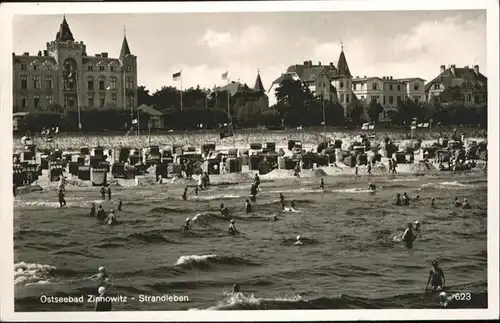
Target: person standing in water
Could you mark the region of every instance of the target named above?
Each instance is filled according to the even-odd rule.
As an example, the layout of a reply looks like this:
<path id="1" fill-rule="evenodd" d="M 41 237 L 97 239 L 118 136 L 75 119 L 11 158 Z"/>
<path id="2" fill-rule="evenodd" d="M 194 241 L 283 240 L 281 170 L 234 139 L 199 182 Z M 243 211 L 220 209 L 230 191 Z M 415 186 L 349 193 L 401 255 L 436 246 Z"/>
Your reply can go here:
<path id="1" fill-rule="evenodd" d="M 324 190 L 324 182 L 323 178 L 321 178 L 320 183 L 320 188 L 323 192 Z"/>
<path id="2" fill-rule="evenodd" d="M 101 223 L 105 223 L 104 222 L 107 216 L 106 213 L 101 205 L 98 206 L 97 214 L 97 218 Z"/>
<path id="3" fill-rule="evenodd" d="M 431 206 L 434 207 L 435 205 L 435 199 L 433 196 L 431 199 Z"/>
<path id="4" fill-rule="evenodd" d="M 252 213 L 252 206 L 249 200 L 247 198 L 245 205 L 245 209 L 247 214 Z"/>
<path id="5" fill-rule="evenodd" d="M 467 200 L 467 198 L 464 198 L 462 205 L 462 209 L 470 209 L 470 205 Z"/>
<path id="6" fill-rule="evenodd" d="M 107 291 L 105 287 L 103 286 L 102 286 L 98 288 L 98 294 L 100 294 L 96 297 L 95 310 L 96 311 L 111 311 L 112 309 L 112 301 L 108 299 Z"/>
<path id="7" fill-rule="evenodd" d="M 405 205 L 409 205 L 410 198 L 408 196 L 406 192 L 404 193 L 403 194 L 403 204 Z"/>
<path id="8" fill-rule="evenodd" d="M 104 186 L 102 186 L 100 190 L 101 198 L 103 200 L 107 199 L 106 198 L 106 190 Z"/>
<path id="9" fill-rule="evenodd" d="M 280 195 L 280 201 L 282 210 L 285 210 L 285 198 L 283 194 L 281 192 Z"/>
<path id="10" fill-rule="evenodd" d="M 189 218 L 186 218 L 185 225 L 184 223 L 183 230 L 186 231 L 190 231 L 191 227 L 191 218 L 187 217 Z"/>
<path id="11" fill-rule="evenodd" d="M 258 188 L 258 186 L 256 182 L 254 182 L 251 187 L 251 200 L 255 202 L 256 200 L 256 196 Z"/>
<path id="12" fill-rule="evenodd" d="M 58 196 L 59 202 L 61 208 L 67 204 L 65 200 L 65 195 L 63 190 L 61 190 L 63 189 L 59 190 Z"/>
<path id="13" fill-rule="evenodd" d="M 96 215 L 96 208 L 95 203 L 92 203 L 91 206 L 90 213 L 90 217 L 95 217 Z"/>
<path id="14" fill-rule="evenodd" d="M 187 193 L 188 189 L 189 188 L 185 187 L 182 197 L 183 200 L 187 200 Z"/>
<path id="15" fill-rule="evenodd" d="M 296 205 L 295 201 L 292 200 L 291 203 L 291 209 L 294 210 L 295 210 Z"/>
<path id="16" fill-rule="evenodd" d="M 413 242 L 416 238 L 412 230 L 413 225 L 412 223 L 408 223 L 408 227 L 407 228 L 403 234 L 401 239 L 402 239 L 403 242 L 405 242 L 406 246 L 410 248 L 413 246 Z"/>
<path id="17" fill-rule="evenodd" d="M 435 259 L 432 262 L 432 268 L 430 271 L 429 276 L 425 290 L 426 290 L 427 292 L 429 283 L 431 283 L 432 289 L 434 291 L 438 291 L 442 290 L 445 286 L 445 278 L 443 270 L 440 268 L 438 263 Z"/>
<path id="18" fill-rule="evenodd" d="M 415 228 L 415 229 L 418 233 L 420 230 L 420 223 L 418 220 L 414 222 Z"/>
<path id="19" fill-rule="evenodd" d="M 112 195 L 112 193 L 111 188 L 108 184 L 107 191 L 108 199 L 110 202 Z"/>
<path id="20" fill-rule="evenodd" d="M 455 207 L 462 207 L 462 203 L 459 201 L 458 197 L 455 197 L 454 203 Z"/>
<path id="21" fill-rule="evenodd" d="M 230 223 L 228 231 L 231 235 L 237 234 L 240 232 L 236 229 L 235 224 L 235 222 L 233 218 L 231 221 L 230 219 Z"/>
<path id="22" fill-rule="evenodd" d="M 113 209 L 111 209 L 105 222 L 109 225 L 117 225 L 118 223 L 118 221 L 115 214 Z"/>
<path id="23" fill-rule="evenodd" d="M 117 206 L 118 211 L 122 211 L 123 205 L 123 201 L 120 199 L 118 202 L 118 208 Z"/>
<path id="24" fill-rule="evenodd" d="M 401 197 L 400 193 L 397 193 L 396 199 L 396 203 L 395 204 L 399 206 L 403 203 L 401 201 Z"/>
<path id="25" fill-rule="evenodd" d="M 228 217 L 229 215 L 229 211 L 227 207 L 222 203 L 221 202 L 220 209 L 221 215 L 224 217 Z"/>

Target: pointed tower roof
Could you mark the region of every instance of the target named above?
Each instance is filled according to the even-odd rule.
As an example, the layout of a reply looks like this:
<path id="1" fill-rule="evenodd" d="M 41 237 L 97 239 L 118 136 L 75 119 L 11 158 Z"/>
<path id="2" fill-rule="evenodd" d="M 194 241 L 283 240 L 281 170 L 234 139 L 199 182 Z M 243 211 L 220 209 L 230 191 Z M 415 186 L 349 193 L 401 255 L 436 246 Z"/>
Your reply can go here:
<path id="1" fill-rule="evenodd" d="M 338 74 L 341 76 L 352 77 L 352 76 L 349 69 L 345 55 L 343 51 L 343 47 L 342 45 L 340 56 L 339 55 L 337 70 L 338 68 Z"/>
<path id="2" fill-rule="evenodd" d="M 122 58 L 126 57 L 127 55 L 131 54 L 126 36 L 126 32 L 124 28 L 124 36 L 121 48 L 120 55 L 119 57 Z"/>
<path id="3" fill-rule="evenodd" d="M 261 92 L 265 92 L 265 90 L 263 84 L 261 80 L 260 73 L 260 71 L 258 71 L 258 74 L 255 82 L 254 89 L 256 91 Z"/>
<path id="4" fill-rule="evenodd" d="M 68 24 L 65 18 L 65 16 L 63 16 L 63 20 L 60 26 L 59 32 L 56 35 L 56 41 L 64 41 L 62 42 L 69 41 L 74 41 L 74 39 L 72 33 Z"/>

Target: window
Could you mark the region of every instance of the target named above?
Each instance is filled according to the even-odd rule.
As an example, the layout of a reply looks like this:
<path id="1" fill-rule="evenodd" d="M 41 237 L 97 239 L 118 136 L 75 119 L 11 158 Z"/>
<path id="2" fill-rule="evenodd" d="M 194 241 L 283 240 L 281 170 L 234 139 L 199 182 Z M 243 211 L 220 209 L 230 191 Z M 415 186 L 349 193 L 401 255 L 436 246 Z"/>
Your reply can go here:
<path id="1" fill-rule="evenodd" d="M 22 98 L 21 103 L 21 105 L 23 109 L 27 109 L 28 105 L 28 98 L 25 94 Z"/>
<path id="2" fill-rule="evenodd" d="M 100 97 L 100 103 L 99 101 L 100 105 L 100 108 L 103 108 L 105 103 L 105 97 L 106 96 L 102 95 Z"/>
<path id="3" fill-rule="evenodd" d="M 341 89 L 342 88 L 344 87 L 344 83 L 342 80 L 339 85 Z"/>
<path id="4" fill-rule="evenodd" d="M 419 102 L 420 96 L 414 96 L 413 99 L 414 97 L 414 102 L 417 103 Z"/>
<path id="5" fill-rule="evenodd" d="M 468 101 L 472 101 L 472 94 L 469 93 L 468 96 Z"/>
<path id="6" fill-rule="evenodd" d="M 90 107 L 90 108 L 94 106 L 94 97 L 91 93 L 88 97 L 88 107 Z"/>
<path id="7" fill-rule="evenodd" d="M 105 90 L 105 81 L 101 79 L 99 82 L 99 90 Z"/>
<path id="8" fill-rule="evenodd" d="M 21 76 L 21 88 L 23 89 L 27 89 L 28 85 L 28 81 L 26 80 L 28 80 L 27 76 Z"/>
<path id="9" fill-rule="evenodd" d="M 132 66 L 127 66 L 126 69 L 127 72 L 132 72 Z"/>
<path id="10" fill-rule="evenodd" d="M 386 102 L 386 98 L 387 97 L 383 96 L 383 104 L 387 103 Z"/>
<path id="11" fill-rule="evenodd" d="M 48 95 L 46 96 L 47 104 L 51 104 L 53 103 L 53 99 L 52 95 Z"/>
<path id="12" fill-rule="evenodd" d="M 37 71 L 37 65 L 33 65 L 33 70 L 36 71 Z"/>
<path id="13" fill-rule="evenodd" d="M 397 103 L 399 104 L 401 101 L 401 96 L 397 96 Z"/>
<path id="14" fill-rule="evenodd" d="M 132 89 L 133 87 L 133 82 L 132 78 L 127 78 L 126 83 L 126 88 L 128 89 Z"/>
<path id="15" fill-rule="evenodd" d="M 116 93 L 112 93 L 112 97 L 111 99 L 113 104 L 116 106 L 117 102 L 117 95 Z"/>
<path id="16" fill-rule="evenodd" d="M 33 83 L 34 89 L 39 89 L 40 87 L 40 80 L 39 76 L 34 76 L 33 79 Z"/>
<path id="17" fill-rule="evenodd" d="M 27 70 L 27 64 L 21 64 L 21 70 Z"/>
<path id="18" fill-rule="evenodd" d="M 350 95 L 348 94 L 346 94 L 346 103 L 349 103 L 350 99 Z"/>
<path id="19" fill-rule="evenodd" d="M 393 96 L 389 96 L 388 99 L 389 104 L 393 104 L 394 103 Z"/>
<path id="20" fill-rule="evenodd" d="M 352 84 L 352 89 L 355 90 L 356 90 L 356 84 Z"/>
<path id="21" fill-rule="evenodd" d="M 111 85 L 110 83 L 111 89 L 116 90 L 116 77 L 111 77 Z"/>
<path id="22" fill-rule="evenodd" d="M 64 107 L 68 107 L 69 105 L 69 98 L 70 97 L 66 96 L 64 98 Z"/>
<path id="23" fill-rule="evenodd" d="M 99 71 L 104 71 L 105 69 L 105 67 L 103 66 L 99 66 Z"/>
<path id="24" fill-rule="evenodd" d="M 361 100 L 364 100 L 366 98 L 363 96 L 361 96 Z"/>
<path id="25" fill-rule="evenodd" d="M 69 98 L 69 104 L 70 108 L 72 106 L 74 106 L 75 102 L 73 98 Z"/>
<path id="26" fill-rule="evenodd" d="M 392 91 L 393 89 L 393 85 L 391 84 L 389 84 L 389 90 Z"/>
<path id="27" fill-rule="evenodd" d="M 397 87 L 397 91 L 401 91 L 401 85 L 398 84 Z"/>
<path id="28" fill-rule="evenodd" d="M 370 100 L 373 102 L 378 102 L 378 96 L 370 96 Z"/>
<path id="29" fill-rule="evenodd" d="M 53 87 L 52 77 L 51 76 L 47 76 L 45 79 L 46 87 L 48 89 L 52 89 Z"/>
<path id="30" fill-rule="evenodd" d="M 110 68 L 111 73 L 112 72 L 114 72 L 114 68 L 112 65 Z"/>
<path id="31" fill-rule="evenodd" d="M 94 78 L 91 76 L 89 76 L 87 82 L 88 83 L 87 86 L 88 90 L 92 90 L 90 91 L 94 90 Z"/>
<path id="32" fill-rule="evenodd" d="M 480 98 L 477 94 L 474 99 L 476 103 L 480 102 Z"/>
<path id="33" fill-rule="evenodd" d="M 92 65 L 88 65 L 87 67 L 88 71 L 92 72 L 93 70 L 93 66 Z"/>
<path id="34" fill-rule="evenodd" d="M 128 106 L 130 107 L 134 107 L 134 98 L 132 97 L 128 97 Z"/>
<path id="35" fill-rule="evenodd" d="M 344 94 L 340 94 L 339 99 L 339 100 L 342 104 L 344 101 Z"/>
<path id="36" fill-rule="evenodd" d="M 40 99 L 39 95 L 34 95 L 34 108 L 37 109 L 38 109 L 40 101 Z"/>
<path id="37" fill-rule="evenodd" d="M 372 86 L 372 90 L 377 90 L 377 83 L 373 83 Z"/>
<path id="38" fill-rule="evenodd" d="M 69 79 L 64 80 L 64 89 L 68 91 L 69 91 L 73 90 L 74 86 L 74 84 L 72 80 L 71 79 Z"/>
<path id="39" fill-rule="evenodd" d="M 440 85 L 441 84 L 437 83 L 433 85 L 433 89 L 438 90 L 440 89 Z"/>
<path id="40" fill-rule="evenodd" d="M 414 90 L 417 91 L 419 90 L 419 85 L 418 84 L 414 84 Z"/>

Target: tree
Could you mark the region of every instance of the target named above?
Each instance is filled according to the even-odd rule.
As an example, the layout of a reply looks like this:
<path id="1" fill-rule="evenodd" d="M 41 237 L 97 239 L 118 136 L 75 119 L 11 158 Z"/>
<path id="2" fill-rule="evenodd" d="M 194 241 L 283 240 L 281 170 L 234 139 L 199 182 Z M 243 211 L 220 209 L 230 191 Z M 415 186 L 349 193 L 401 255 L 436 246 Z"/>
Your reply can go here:
<path id="1" fill-rule="evenodd" d="M 281 117 L 283 126 L 285 124 L 293 126 L 306 125 L 311 125 L 314 118 L 314 115 L 319 109 L 318 101 L 310 91 L 308 86 L 299 80 L 294 80 L 286 77 L 275 90 L 275 94 L 277 101 L 276 107 Z"/>
<path id="2" fill-rule="evenodd" d="M 336 126 L 343 125 L 345 122 L 345 118 L 344 107 L 339 103 L 338 102 L 326 101 L 325 104 L 325 120 L 327 125 L 332 125 Z"/>
<path id="3" fill-rule="evenodd" d="M 152 105 L 153 103 L 152 97 L 149 92 L 151 92 L 144 87 L 146 86 L 139 86 L 137 89 L 137 100 L 138 106 L 145 104 L 146 105 Z"/>
<path id="4" fill-rule="evenodd" d="M 367 111 L 366 109 L 367 114 L 372 122 L 378 122 L 380 113 L 384 111 L 384 109 L 381 104 L 373 100 L 367 106 Z"/>
<path id="5" fill-rule="evenodd" d="M 60 113 L 64 113 L 64 109 L 61 105 L 57 104 L 49 104 L 46 109 L 47 112 Z"/>
<path id="6" fill-rule="evenodd" d="M 358 125 L 365 121 L 365 111 L 364 106 L 362 102 L 355 100 L 357 101 L 352 101 L 348 104 L 347 109 L 349 118 L 352 123 Z"/>

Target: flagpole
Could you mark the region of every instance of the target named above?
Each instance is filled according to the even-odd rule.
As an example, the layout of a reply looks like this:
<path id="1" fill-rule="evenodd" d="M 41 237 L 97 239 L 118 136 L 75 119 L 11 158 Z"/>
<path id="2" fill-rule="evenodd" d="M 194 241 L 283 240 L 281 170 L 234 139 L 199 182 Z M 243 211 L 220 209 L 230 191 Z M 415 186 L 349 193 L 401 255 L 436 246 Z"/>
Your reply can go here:
<path id="1" fill-rule="evenodd" d="M 78 73 L 79 72 L 75 71 L 76 84 L 77 92 L 77 104 L 78 122 L 78 127 L 81 133 L 82 129 L 81 118 L 80 103 L 79 92 L 78 77 Z"/>
<path id="2" fill-rule="evenodd" d="M 181 109 L 181 113 L 183 110 L 183 92 L 182 75 L 182 69 L 180 72 L 180 86 L 181 94 L 180 99 Z"/>

